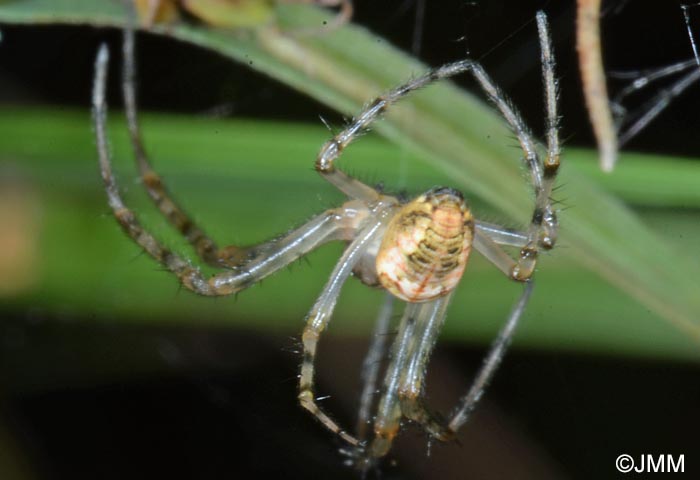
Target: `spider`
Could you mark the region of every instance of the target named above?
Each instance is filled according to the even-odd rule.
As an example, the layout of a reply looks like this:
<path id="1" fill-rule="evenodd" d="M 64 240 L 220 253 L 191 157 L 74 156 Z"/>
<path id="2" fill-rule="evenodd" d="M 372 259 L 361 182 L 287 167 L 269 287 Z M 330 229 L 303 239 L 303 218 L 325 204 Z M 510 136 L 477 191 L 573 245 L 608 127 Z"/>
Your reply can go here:
<path id="1" fill-rule="evenodd" d="M 559 165 L 560 152 L 553 56 L 545 13 L 538 12 L 537 18 L 547 117 L 546 123 L 547 155 L 542 162 L 535 140 L 517 111 L 478 63 L 469 59 L 447 64 L 415 78 L 370 102 L 343 130 L 322 146 L 315 163 L 316 172 L 350 198 L 342 206 L 323 212 L 300 227 L 270 241 L 249 247 L 229 246 L 221 248 L 187 217 L 171 198 L 157 173 L 152 168 L 141 138 L 135 103 L 134 31 L 128 27 L 124 34 L 123 91 L 128 127 L 136 161 L 145 188 L 160 211 L 192 245 L 203 262 L 225 270 L 208 278 L 187 260 L 164 247 L 151 233 L 144 229 L 133 212 L 123 203 L 112 170 L 107 138 L 105 88 L 109 54 L 106 45 L 100 46 L 96 60 L 92 104 L 99 163 L 109 204 L 120 226 L 135 243 L 180 280 L 182 285 L 199 295 L 216 296 L 235 294 L 279 270 L 323 244 L 336 240 L 348 244 L 306 319 L 302 336 L 303 354 L 298 383 L 298 401 L 329 430 L 348 443 L 352 461 L 365 468 L 387 454 L 404 418 L 420 425 L 435 439 L 449 441 L 467 420 L 503 356 L 533 290 L 532 277 L 540 251 L 552 249 L 557 239 L 557 217 L 550 196 Z M 461 73 L 470 73 L 512 128 L 519 141 L 534 190 L 534 209 L 529 228 L 523 232 L 475 219 L 460 191 L 444 187 L 434 188 L 409 201 L 385 194 L 350 176 L 336 166 L 336 161 L 346 147 L 390 106 L 417 89 Z M 381 288 L 405 303 L 379 395 L 373 400 L 377 372 L 369 374 L 361 400 L 359 431 L 371 423 L 371 433 L 350 434 L 319 406 L 314 387 L 316 349 L 321 335 L 329 324 L 343 284 L 352 274 L 369 286 Z M 446 422 L 428 410 L 423 401 L 426 367 L 447 312 L 448 305 L 474 248 L 509 278 L 525 286 L 475 379 Z M 513 259 L 504 248 L 516 247 L 520 253 Z M 381 354 L 381 347 L 371 347 L 370 358 Z M 391 313 L 379 315 L 385 323 Z"/>

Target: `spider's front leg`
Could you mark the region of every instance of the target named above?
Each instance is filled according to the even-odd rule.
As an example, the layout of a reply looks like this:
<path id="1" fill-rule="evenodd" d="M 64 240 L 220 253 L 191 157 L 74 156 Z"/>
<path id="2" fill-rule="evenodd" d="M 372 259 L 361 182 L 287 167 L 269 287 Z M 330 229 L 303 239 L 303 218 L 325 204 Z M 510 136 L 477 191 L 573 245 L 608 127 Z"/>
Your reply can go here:
<path id="1" fill-rule="evenodd" d="M 537 24 L 540 43 L 543 83 L 545 87 L 547 156 L 541 166 L 537 153 L 532 147 L 531 135 L 516 110 L 511 107 L 492 81 L 482 69 L 475 67 L 475 75 L 482 87 L 489 95 L 516 133 L 528 161 L 535 193 L 535 205 L 529 230 L 523 234 L 491 224 L 477 226 L 474 245 L 476 249 L 510 278 L 525 284 L 523 293 L 513 309 L 505 325 L 494 342 L 476 379 L 451 418 L 447 427 L 455 433 L 467 420 L 500 362 L 513 336 L 518 322 L 531 295 L 534 284 L 531 279 L 540 250 L 552 249 L 557 239 L 558 222 L 550 197 L 560 162 L 560 147 L 558 133 L 557 92 L 554 70 L 555 64 L 546 16 L 541 10 L 537 15 Z M 501 247 L 502 244 L 521 247 L 517 262 L 510 258 Z"/>
<path id="2" fill-rule="evenodd" d="M 553 187 L 560 165 L 561 148 L 559 138 L 559 118 L 557 108 L 558 91 L 555 76 L 555 61 L 547 18 L 545 12 L 539 11 L 536 16 L 541 55 L 542 75 L 545 95 L 547 154 L 544 160 L 540 179 L 532 181 L 535 192 L 535 206 L 528 232 L 529 242 L 521 250 L 517 267 L 512 273 L 512 278 L 519 281 L 525 281 L 531 278 L 541 249 L 548 250 L 552 249 L 557 241 L 558 229 L 558 219 L 551 198 Z M 525 129 L 523 135 L 529 135 Z M 533 169 L 533 177 L 537 171 Z"/>
<path id="3" fill-rule="evenodd" d="M 558 136 L 557 89 L 554 73 L 555 63 L 546 15 L 541 11 L 536 14 L 541 53 L 542 74 L 545 91 L 547 154 L 545 161 L 541 163 L 535 142 L 529 129 L 518 112 L 511 104 L 507 97 L 479 64 L 473 63 L 471 70 L 474 78 L 508 123 L 517 137 L 523 151 L 526 165 L 529 170 L 535 196 L 535 206 L 527 233 L 527 241 L 522 247 L 516 264 L 509 275 L 512 279 L 523 282 L 529 280 L 534 272 L 540 250 L 550 250 L 557 241 L 558 220 L 550 197 L 559 167 L 561 150 Z"/>

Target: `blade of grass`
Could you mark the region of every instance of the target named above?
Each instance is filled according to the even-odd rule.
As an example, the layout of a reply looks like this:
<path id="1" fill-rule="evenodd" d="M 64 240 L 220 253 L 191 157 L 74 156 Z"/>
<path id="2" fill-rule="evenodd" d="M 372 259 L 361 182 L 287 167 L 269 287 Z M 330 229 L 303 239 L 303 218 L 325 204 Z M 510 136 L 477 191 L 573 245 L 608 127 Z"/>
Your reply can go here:
<path id="1" fill-rule="evenodd" d="M 30 304 L 34 310 L 54 312 L 70 317 L 112 319 L 146 325 L 169 321 L 188 325 L 221 324 L 297 334 L 305 315 L 339 255 L 340 245 L 328 246 L 310 257 L 311 267 L 296 265 L 241 295 L 238 299 L 205 299 L 178 290 L 176 281 L 125 239 L 108 210 L 95 161 L 88 113 L 23 109 L 0 111 L 0 167 L 8 165 L 40 195 L 42 208 L 36 277 L 32 287 L 5 302 L 20 311 Z M 222 242 L 252 242 L 263 240 L 340 201 L 338 193 L 308 168 L 319 145 L 328 134 L 322 127 L 238 121 L 232 122 L 146 115 L 143 121 L 150 149 L 173 190 L 209 233 Z M 542 260 L 537 292 L 518 338 L 518 345 L 561 350 L 697 359 L 697 346 L 689 337 L 659 321 L 657 316 L 573 263 L 565 247 Z M 444 337 L 461 342 L 487 342 L 502 322 L 519 288 L 475 255 L 450 312 Z M 150 228 L 172 248 L 191 256 L 190 250 L 154 210 L 141 188 L 131 180 L 135 174 L 123 121 L 115 111 L 111 127 L 116 166 L 127 199 Z M 365 335 L 369 331 L 382 295 L 351 280 L 346 287 L 331 331 Z M 353 165 L 380 178 L 387 178 L 404 153 L 370 135 L 348 156 Z M 408 189 L 419 191 L 446 178 L 435 167 L 410 160 L 406 174 Z M 699 234 L 696 224 L 681 219 L 673 231 L 690 238 Z M 481 216 L 499 218 L 488 206 L 478 202 L 472 207 Z M 274 168 L 277 174 L 270 179 L 269 171 Z M 47 128 L 35 129 L 39 122 Z"/>
<path id="2" fill-rule="evenodd" d="M 565 253 L 584 264 L 695 339 L 700 340 L 700 288 L 695 270 L 683 255 L 649 229 L 617 199 L 607 194 L 594 182 L 586 178 L 573 165 L 566 165 L 560 180 L 571 207 L 562 216 L 562 243 L 569 246 Z M 252 32 L 210 30 L 201 26 L 181 24 L 153 31 L 209 48 L 280 80 L 345 113 L 352 114 L 365 102 L 383 90 L 425 70 L 424 66 L 376 38 L 364 29 L 350 25 L 322 38 L 286 36 L 271 27 Z M 386 120 L 377 125 L 377 130 L 424 161 L 436 164 L 457 184 L 476 194 L 495 209 L 513 218 L 526 219 L 531 211 L 528 188 L 523 182 L 517 156 L 504 140 L 509 133 L 496 114 L 481 102 L 451 85 L 445 83 L 421 92 L 388 114 Z M 121 26 L 125 18 L 112 2 L 79 0 L 26 0 L 21 2 L 5 2 L 0 7 L 0 21 L 26 23 L 81 23 L 97 26 Z M 288 30 L 318 24 L 326 17 L 317 10 L 304 7 L 287 7 L 279 11 L 281 26 Z"/>

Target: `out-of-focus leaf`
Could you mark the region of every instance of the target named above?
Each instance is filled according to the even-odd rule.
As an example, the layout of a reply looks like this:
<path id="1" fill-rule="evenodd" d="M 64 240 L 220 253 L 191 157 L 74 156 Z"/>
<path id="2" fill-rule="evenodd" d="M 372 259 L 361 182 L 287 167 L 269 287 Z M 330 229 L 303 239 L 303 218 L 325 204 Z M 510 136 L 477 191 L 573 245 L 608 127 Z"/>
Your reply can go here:
<path id="1" fill-rule="evenodd" d="M 555 255 L 566 255 L 600 275 L 697 341 L 700 337 L 700 287 L 693 261 L 648 227 L 616 198 L 584 175 L 564 158 L 564 167 L 559 179 L 570 207 L 562 215 L 561 247 Z M 286 35 L 273 28 L 264 28 L 253 31 L 233 31 L 215 30 L 192 24 L 180 24 L 161 28 L 155 32 L 209 48 L 280 80 L 349 115 L 378 93 L 425 70 L 423 66 L 357 26 L 345 26 L 328 35 L 307 37 Z M 498 115 L 480 101 L 446 82 L 416 94 L 389 113 L 375 128 L 421 160 L 437 166 L 450 177 L 452 184 L 466 189 L 506 216 L 523 221 L 529 217 L 532 209 L 529 189 L 523 180 L 518 157 L 505 141 L 508 130 Z M 0 7 L 0 21 L 32 24 L 51 23 L 69 23 L 99 26 L 121 26 L 125 17 L 116 2 L 79 0 L 25 0 L 4 2 Z M 278 21 L 284 30 L 320 25 L 327 15 L 308 7 L 285 7 L 278 10 Z M 582 297 L 579 302 L 569 303 L 569 309 L 591 307 L 591 316 L 603 315 L 601 297 L 589 299 L 590 305 Z M 608 328 L 614 331 L 619 318 L 610 316 Z"/>
<path id="2" fill-rule="evenodd" d="M 11 169 L 41 197 L 38 277 L 22 295 L 4 299 L 13 306 L 86 318 L 93 316 L 142 323 L 226 324 L 293 334 L 301 328 L 302 320 L 338 257 L 342 245 L 329 245 L 311 256 L 310 265 L 297 264 L 234 298 L 208 299 L 179 291 L 176 280 L 160 269 L 121 233 L 107 207 L 99 177 L 87 112 L 76 114 L 52 111 L 19 110 L 0 112 L 0 165 Z M 343 200 L 340 196 L 309 167 L 327 132 L 321 127 L 253 122 L 228 122 L 178 117 L 145 117 L 143 127 L 155 161 L 176 195 L 208 232 L 223 244 L 259 242 L 304 221 L 312 215 Z M 697 358 L 697 344 L 637 303 L 574 262 L 566 243 L 543 259 L 535 295 L 518 338 L 519 345 L 576 351 Z M 450 311 L 444 336 L 455 341 L 487 341 L 502 323 L 519 288 L 475 254 Z M 417 192 L 448 180 L 441 171 L 408 156 L 387 143 L 367 135 L 345 158 L 346 163 L 376 179 L 391 178 L 398 163 L 405 171 L 405 188 Z M 128 202 L 157 236 L 177 251 L 191 257 L 192 252 L 157 213 L 133 179 L 135 175 L 124 124 L 115 111 L 111 129 L 117 171 Z M 375 317 L 382 294 L 352 280 L 346 287 L 330 331 L 365 335 Z M 681 214 L 654 218 L 655 225 L 663 224 L 665 235 L 697 238 L 700 228 Z M 479 200 L 472 205 L 476 215 L 494 220 L 504 217 Z M 576 152 L 569 162 L 590 162 L 593 153 Z M 683 162 L 666 158 L 670 165 Z"/>

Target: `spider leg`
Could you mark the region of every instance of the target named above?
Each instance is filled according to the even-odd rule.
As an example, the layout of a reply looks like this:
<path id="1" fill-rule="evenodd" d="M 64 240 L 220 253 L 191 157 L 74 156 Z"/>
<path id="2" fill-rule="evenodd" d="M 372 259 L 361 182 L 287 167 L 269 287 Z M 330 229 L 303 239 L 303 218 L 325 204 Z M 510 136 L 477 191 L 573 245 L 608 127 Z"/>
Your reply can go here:
<path id="1" fill-rule="evenodd" d="M 540 182 L 534 182 L 535 198 L 535 206 L 528 231 L 528 243 L 522 247 L 516 266 L 511 273 L 512 278 L 519 281 L 526 281 L 531 277 L 537 262 L 539 249 L 552 249 L 557 240 L 558 220 L 550 199 L 555 179 L 559 168 L 561 151 L 558 134 L 557 87 L 554 74 L 555 63 L 547 19 L 543 11 L 539 11 L 536 16 L 540 45 L 543 82 L 545 90 L 547 151 L 547 155 L 545 160 Z"/>
<path id="2" fill-rule="evenodd" d="M 341 155 L 342 151 L 391 106 L 407 95 L 436 81 L 470 71 L 513 128 L 526 155 L 526 159 L 531 171 L 533 182 L 537 189 L 541 188 L 541 170 L 535 144 L 532 137 L 519 114 L 508 104 L 500 90 L 479 65 L 471 60 L 463 60 L 436 68 L 378 97 L 369 103 L 347 126 L 324 145 L 319 152 L 315 165 L 316 170 L 328 181 L 350 197 L 359 199 L 369 202 L 376 201 L 379 195 L 377 191 L 353 178 L 336 168 L 334 162 Z"/>
<path id="3" fill-rule="evenodd" d="M 342 131 L 337 134 L 322 147 L 318 155 L 315 165 L 317 172 L 324 178 L 348 196 L 368 202 L 375 202 L 379 197 L 379 192 L 346 174 L 335 166 L 335 160 L 342 154 L 343 150 L 365 130 L 374 121 L 391 106 L 410 93 L 441 79 L 450 77 L 471 70 L 474 64 L 471 60 L 464 60 L 442 66 L 412 80 L 371 101 Z"/>
<path id="4" fill-rule="evenodd" d="M 536 143 L 533 139 L 532 134 L 519 113 L 515 108 L 507 99 L 507 97 L 498 86 L 478 63 L 472 63 L 471 71 L 475 79 L 489 99 L 495 106 L 510 126 L 518 140 L 525 155 L 525 162 L 530 172 L 531 180 L 537 195 L 542 188 L 542 169 L 537 151 Z"/>
<path id="5" fill-rule="evenodd" d="M 377 391 L 377 382 L 382 362 L 385 356 L 388 342 L 388 333 L 396 297 L 386 292 L 384 301 L 377 318 L 368 352 L 363 362 L 361 377 L 363 386 L 360 397 L 357 422 L 357 436 L 360 441 L 364 441 L 367 437 L 367 429 L 371 422 L 371 411 Z"/>
<path id="6" fill-rule="evenodd" d="M 543 220 L 546 205 L 539 205 L 543 198 L 542 169 L 534 141 L 530 132 L 518 112 L 511 106 L 502 92 L 480 65 L 474 63 L 472 71 L 475 78 L 489 98 L 496 106 L 509 124 L 518 138 L 525 156 L 526 164 L 529 168 L 533 185 L 535 191 L 536 203 L 535 209 L 528 234 L 528 242 L 522 247 L 518 261 L 509 273 L 510 278 L 522 281 L 530 277 L 536 264 L 538 249 L 536 239 L 541 224 Z M 502 263 L 498 261 L 497 266 L 502 269 Z"/>
<path id="7" fill-rule="evenodd" d="M 388 453 L 395 437 L 398 433 L 402 413 L 398 393 L 402 373 L 408 360 L 408 354 L 416 327 L 416 320 L 420 315 L 420 310 L 426 304 L 407 303 L 399 325 L 398 332 L 391 349 L 391 359 L 385 373 L 381 396 L 378 404 L 374 421 L 374 435 L 369 445 L 360 457 L 361 461 L 357 466 L 361 469 L 365 470 L 373 466 L 374 462 Z"/>
<path id="8" fill-rule="evenodd" d="M 535 208 L 528 233 L 528 240 L 521 250 L 518 261 L 507 274 L 512 278 L 518 280 L 525 280 L 532 275 L 536 263 L 538 250 L 536 237 L 543 219 L 546 206 L 540 204 L 543 197 L 542 171 L 535 145 L 530 133 L 519 114 L 506 100 L 504 95 L 480 65 L 474 63 L 473 70 L 474 76 L 485 92 L 500 111 L 506 120 L 510 124 L 519 140 L 525 155 L 526 164 L 529 168 L 535 192 L 536 202 Z M 495 263 L 501 270 L 505 257 L 500 261 Z"/>
<path id="9" fill-rule="evenodd" d="M 291 263 L 319 245 L 334 239 L 346 239 L 352 237 L 357 229 L 361 227 L 367 214 L 366 208 L 356 202 L 348 202 L 341 208 L 330 210 L 312 219 L 301 227 L 278 239 L 245 250 L 245 255 L 238 257 L 234 270 L 215 275 L 207 279 L 197 268 L 165 247 L 142 226 L 132 211 L 126 207 L 120 195 L 117 183 L 112 172 L 106 125 L 107 109 L 105 100 L 106 78 L 109 55 L 106 45 L 102 45 L 98 52 L 95 65 L 95 77 L 92 96 L 94 125 L 101 173 L 111 209 L 122 228 L 142 249 L 178 277 L 182 285 L 198 294 L 210 296 L 229 295 L 245 288 Z"/>
<path id="10" fill-rule="evenodd" d="M 506 323 L 497 336 L 484 360 L 483 364 L 467 394 L 461 399 L 457 408 L 448 423 L 449 430 L 454 433 L 466 422 L 482 395 L 486 387 L 499 365 L 514 335 L 516 328 L 531 295 L 534 285 L 533 280 L 526 281 L 523 292 L 512 310 Z"/>
<path id="11" fill-rule="evenodd" d="M 425 430 L 435 438 L 444 441 L 452 439 L 461 425 L 465 422 L 481 396 L 486 386 L 495 372 L 513 336 L 519 320 L 529 299 L 534 283 L 530 280 L 525 283 L 525 288 L 503 328 L 494 342 L 470 390 L 462 399 L 450 421 L 446 422 L 426 408 L 422 400 L 427 363 L 445 318 L 447 305 L 449 301 L 448 297 L 424 304 L 419 304 L 422 308 L 416 310 L 415 324 L 408 347 L 403 354 L 406 358 L 402 363 L 398 390 L 401 412 L 408 418 L 422 425 Z M 493 240 L 477 229 L 474 246 L 491 261 L 496 254 L 500 259 L 494 262 L 508 275 L 515 263 Z M 489 247 L 488 252 L 484 252 L 483 244 Z"/>
<path id="12" fill-rule="evenodd" d="M 505 118 L 518 138 L 525 156 L 526 164 L 529 168 L 535 194 L 535 206 L 528 232 L 528 241 L 522 248 L 516 264 L 510 274 L 511 278 L 518 281 L 527 281 L 534 271 L 540 248 L 551 249 L 556 241 L 558 222 L 550 200 L 551 192 L 559 166 L 560 148 L 557 131 L 558 119 L 556 106 L 557 92 L 554 70 L 555 64 L 546 17 L 543 12 L 537 12 L 537 21 L 540 43 L 547 116 L 547 155 L 544 166 L 540 165 L 539 156 L 532 135 L 519 114 L 508 102 L 507 98 L 479 64 L 474 63 L 471 71 L 483 90 Z"/>
<path id="13" fill-rule="evenodd" d="M 517 247 L 524 247 L 528 242 L 528 235 L 525 233 L 496 224 L 476 220 L 475 223 L 475 229 L 479 234 L 487 236 L 494 242 L 500 245 L 505 245 Z"/>
<path id="14" fill-rule="evenodd" d="M 173 199 L 160 176 L 153 168 L 148 154 L 145 148 L 137 112 L 137 105 L 135 43 L 135 33 L 132 22 L 127 22 L 124 32 L 122 48 L 123 54 L 122 87 L 128 130 L 136 163 L 144 186 L 149 196 L 161 213 L 180 233 L 194 248 L 198 256 L 206 263 L 215 267 L 236 268 L 249 253 L 246 248 L 232 245 L 221 248 L 195 223 Z"/>
<path id="15" fill-rule="evenodd" d="M 490 235 L 476 228 L 473 243 L 475 249 L 508 277 L 512 279 L 512 273 L 517 266 L 517 262 L 510 257 L 497 242 L 492 239 Z"/>
<path id="16" fill-rule="evenodd" d="M 533 217 L 534 231 L 531 235 L 536 238 L 537 245 L 545 249 L 551 249 L 556 242 L 558 223 L 550 198 L 560 163 L 561 148 L 558 134 L 559 128 L 559 117 L 557 109 L 557 102 L 558 94 L 555 76 L 555 63 L 547 19 L 543 11 L 539 11 L 536 16 L 540 43 L 542 71 L 542 75 L 545 91 L 546 121 L 547 153 L 544 163 L 542 190 L 536 198 L 536 208 Z M 543 211 L 543 217 L 540 221 L 539 210 Z"/>
<path id="17" fill-rule="evenodd" d="M 385 373 L 381 397 L 378 405 L 374 422 L 374 436 L 369 445 L 360 452 L 356 466 L 365 471 L 372 467 L 378 459 L 386 455 L 399 431 L 401 420 L 403 415 L 421 424 L 431 433 L 438 437 L 442 433 L 451 434 L 439 419 L 435 418 L 424 409 L 417 399 L 422 394 L 424 371 L 444 318 L 451 294 L 432 301 L 421 303 L 408 303 L 405 308 L 392 349 L 390 362 Z"/>
<path id="18" fill-rule="evenodd" d="M 506 323 L 493 343 L 475 380 L 467 394 L 463 397 L 447 425 L 448 435 L 443 436 L 448 439 L 465 423 L 481 397 L 485 388 L 498 367 L 509 345 L 521 316 L 531 295 L 535 283 L 529 279 L 524 282 L 525 286 L 523 292 L 510 314 Z M 529 238 L 525 234 L 484 222 L 477 222 L 474 239 L 474 248 L 510 278 L 517 263 L 504 251 L 500 245 L 509 245 L 518 247 L 529 242 Z M 440 439 L 444 438 L 439 435 L 433 435 Z"/>
<path id="19" fill-rule="evenodd" d="M 402 413 L 408 418 L 418 423 L 432 436 L 443 441 L 451 439 L 453 435 L 442 418 L 429 411 L 424 404 L 422 396 L 425 388 L 425 377 L 430 356 L 445 319 L 450 295 L 422 305 L 417 315 L 414 335 L 407 354 L 408 359 L 402 371 L 398 391 Z"/>
<path id="20" fill-rule="evenodd" d="M 363 228 L 347 248 L 331 274 L 328 282 L 308 315 L 306 325 L 302 335 L 303 351 L 303 357 L 299 381 L 299 391 L 298 398 L 301 406 L 311 413 L 327 428 L 352 445 L 358 447 L 359 441 L 344 430 L 318 406 L 314 392 L 315 361 L 317 346 L 320 336 L 329 323 L 343 284 L 351 274 L 353 269 L 372 244 L 383 232 L 386 219 L 380 216 L 380 220 L 369 224 Z"/>
<path id="21" fill-rule="evenodd" d="M 370 202 L 376 201 L 379 195 L 377 191 L 353 178 L 336 168 L 334 163 L 345 148 L 375 120 L 391 106 L 410 93 L 436 81 L 466 72 L 470 72 L 513 129 L 525 154 L 525 158 L 540 206 L 545 209 L 551 189 L 551 182 L 558 166 L 559 156 L 559 144 L 557 135 L 556 86 L 553 73 L 554 63 L 545 14 L 539 11 L 537 18 L 542 52 L 543 71 L 545 76 L 548 119 L 548 156 L 544 166 L 547 170 L 546 179 L 543 186 L 542 167 L 532 135 L 519 114 L 510 104 L 500 89 L 490 78 L 479 64 L 471 60 L 464 60 L 444 65 L 395 88 L 371 101 L 342 131 L 337 134 L 321 148 L 315 164 L 316 170 L 328 181 L 348 196 Z M 536 225 L 540 227 L 541 220 L 537 219 Z"/>
<path id="22" fill-rule="evenodd" d="M 142 179 L 143 185 L 151 199 L 160 211 L 167 219 L 186 239 L 194 248 L 199 257 L 208 264 L 219 267 L 225 262 L 215 242 L 205 234 L 177 204 L 172 198 L 163 183 L 161 178 L 152 167 L 142 139 L 136 104 L 136 85 L 135 32 L 131 21 L 128 21 L 123 33 L 123 42 L 122 47 L 123 55 L 122 86 L 127 124 L 135 159 Z"/>

